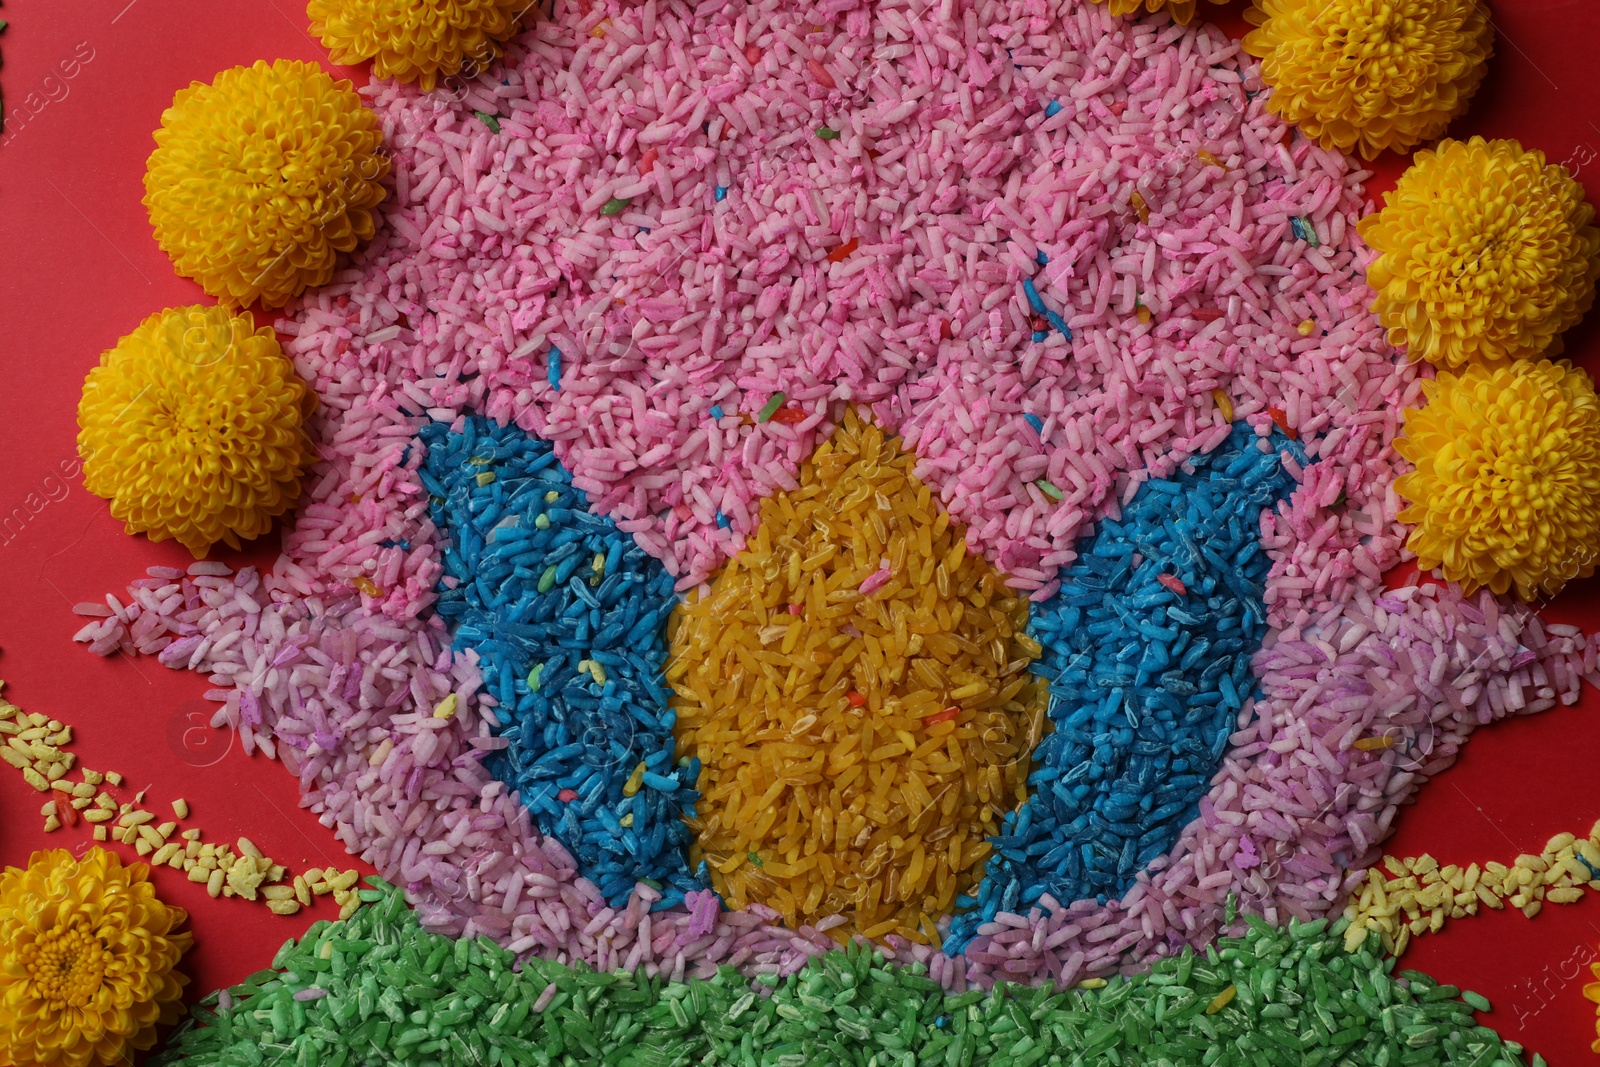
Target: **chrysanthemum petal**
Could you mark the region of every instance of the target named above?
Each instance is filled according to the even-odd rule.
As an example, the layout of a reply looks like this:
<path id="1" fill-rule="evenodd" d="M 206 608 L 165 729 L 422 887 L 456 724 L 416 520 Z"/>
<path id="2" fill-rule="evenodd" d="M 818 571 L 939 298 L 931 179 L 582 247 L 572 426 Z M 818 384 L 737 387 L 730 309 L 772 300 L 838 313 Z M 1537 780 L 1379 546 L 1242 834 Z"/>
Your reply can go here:
<path id="1" fill-rule="evenodd" d="M 1368 268 L 1367 280 L 1378 296 L 1373 306 L 1394 345 L 1405 347 L 1411 357 L 1447 367 L 1552 356 L 1560 352 L 1560 333 L 1577 322 L 1594 301 L 1596 279 L 1600 277 L 1600 232 L 1581 188 L 1561 166 L 1547 164 L 1541 152 L 1524 150 L 1516 141 L 1474 139 L 1464 142 L 1445 140 L 1436 149 L 1423 151 L 1385 199 L 1383 210 L 1360 221 L 1359 233 L 1378 256 Z"/>
<path id="2" fill-rule="evenodd" d="M 176 1021 L 186 977 L 174 969 L 193 937 L 176 929 L 188 919 L 183 910 L 166 906 L 156 898 L 144 864 L 123 867 L 114 855 L 95 847 L 77 861 L 65 850 L 33 853 L 27 869 L 9 868 L 0 876 L 0 1062 L 85 1067 L 117 1063 L 153 1045 L 157 1023 Z"/>
<path id="3" fill-rule="evenodd" d="M 190 306 L 153 315 L 106 353 L 87 377 L 78 413 L 85 485 L 92 492 L 111 501 L 111 512 L 132 533 L 144 533 L 156 541 L 175 538 L 199 558 L 220 540 L 232 547 L 267 532 L 274 518 L 290 508 L 299 495 L 300 478 L 316 457 L 303 427 L 316 397 L 295 374 L 270 328 L 256 328 L 251 318 L 219 307 Z"/>
<path id="4" fill-rule="evenodd" d="M 313 34 L 327 47 L 336 62 L 349 65 L 371 60 L 375 76 L 417 83 L 425 91 L 433 90 L 439 78 L 461 72 L 470 77 L 487 67 L 500 54 L 502 42 L 517 32 L 522 15 L 534 9 L 528 0 L 441 0 L 425 4 L 397 3 L 393 0 L 310 0 L 307 9 Z"/>
<path id="5" fill-rule="evenodd" d="M 1462 112 L 1483 78 L 1495 36 L 1487 13 L 1476 0 L 1411 0 L 1400 5 L 1389 0 L 1258 0 L 1245 16 L 1257 28 L 1244 37 L 1244 50 L 1262 59 L 1261 78 L 1272 89 L 1266 106 L 1326 148 L 1357 152 L 1369 160 L 1385 149 L 1405 150 L 1441 135 L 1452 118 Z"/>
<path id="6" fill-rule="evenodd" d="M 1417 469 L 1397 480 L 1395 488 L 1410 503 L 1399 516 L 1414 527 L 1407 543 L 1424 569 L 1436 569 L 1471 593 L 1484 586 L 1499 594 L 1513 588 L 1525 600 L 1558 592 L 1568 580 L 1593 574 L 1600 551 L 1600 400 L 1588 375 L 1565 362 L 1516 362 L 1495 368 L 1471 364 L 1459 376 L 1443 370 L 1436 381 L 1424 383 L 1427 406 L 1405 412 L 1405 434 L 1395 446 Z"/>
<path id="7" fill-rule="evenodd" d="M 1111 13 L 1117 16 L 1137 16 L 1147 13 L 1167 12 L 1177 24 L 1187 24 L 1193 19 L 1197 11 L 1198 0 L 1108 0 Z M 1229 0 L 1209 0 L 1214 4 L 1224 4 Z M 1097 0 L 1097 2 L 1107 2 L 1107 0 Z"/>
<path id="8" fill-rule="evenodd" d="M 282 60 L 224 71 L 209 85 L 198 83 L 178 92 L 155 137 L 158 146 L 147 162 L 145 203 L 158 241 L 180 274 L 194 279 L 217 300 L 242 307 L 258 300 L 279 307 L 308 287 L 329 282 L 339 253 L 351 251 L 375 233 L 375 208 L 387 194 L 382 182 L 389 169 L 377 123 L 348 82 L 336 82 L 313 64 Z"/>

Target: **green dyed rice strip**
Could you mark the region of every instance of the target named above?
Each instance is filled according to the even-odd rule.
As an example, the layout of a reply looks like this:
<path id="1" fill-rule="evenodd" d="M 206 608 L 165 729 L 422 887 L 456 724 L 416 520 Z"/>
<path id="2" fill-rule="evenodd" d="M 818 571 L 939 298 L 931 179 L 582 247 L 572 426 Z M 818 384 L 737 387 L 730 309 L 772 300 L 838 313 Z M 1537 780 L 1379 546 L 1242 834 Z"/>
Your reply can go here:
<path id="1" fill-rule="evenodd" d="M 760 410 L 757 417 L 757 423 L 767 423 L 772 417 L 786 401 L 786 393 L 778 392 L 773 394 L 766 404 Z"/>
<path id="2" fill-rule="evenodd" d="M 1058 502 L 1063 500 L 1065 495 L 1062 490 L 1047 479 L 1038 479 L 1035 484 L 1047 497 L 1054 501 Z"/>
<path id="3" fill-rule="evenodd" d="M 798 974 L 747 979 L 725 966 L 711 979 L 669 984 L 638 971 L 601 974 L 533 957 L 521 962 L 490 940 L 460 941 L 425 931 L 398 891 L 377 879 L 361 895 L 375 904 L 344 922 L 321 922 L 277 952 L 272 968 L 229 990 L 230 1008 L 209 997 L 180 1026 L 155 1064 L 206 1067 L 349 1067 L 365 1064 L 471 1067 L 626 1065 L 630 1067 L 876 1065 L 1031 1067 L 1046 1064 L 1163 1064 L 1172 1067 L 1272 1067 L 1284 1063 L 1400 1067 L 1508 1067 L 1525 1063 L 1521 1047 L 1470 1021 L 1488 1002 L 1410 971 L 1397 978 L 1373 939 L 1349 955 L 1341 948 L 1347 922 L 1292 924 L 1280 930 L 1252 917 L 1243 937 L 1222 939 L 1203 957 L 1190 952 L 1154 962 L 1147 973 L 1066 992 L 1008 984 L 948 997 L 920 965 L 891 964 L 859 944 L 815 958 Z M 312 987 L 327 991 L 319 1000 L 296 1001 L 293 994 Z M 1231 987 L 1234 996 L 1214 1015 L 1204 1009 Z"/>
<path id="4" fill-rule="evenodd" d="M 631 198 L 612 198 L 605 203 L 600 212 L 601 216 L 615 216 L 620 214 L 631 202 Z"/>
<path id="5" fill-rule="evenodd" d="M 481 111 L 475 111 L 475 116 L 487 126 L 492 132 L 497 134 L 501 132 L 501 127 L 497 116 Z"/>

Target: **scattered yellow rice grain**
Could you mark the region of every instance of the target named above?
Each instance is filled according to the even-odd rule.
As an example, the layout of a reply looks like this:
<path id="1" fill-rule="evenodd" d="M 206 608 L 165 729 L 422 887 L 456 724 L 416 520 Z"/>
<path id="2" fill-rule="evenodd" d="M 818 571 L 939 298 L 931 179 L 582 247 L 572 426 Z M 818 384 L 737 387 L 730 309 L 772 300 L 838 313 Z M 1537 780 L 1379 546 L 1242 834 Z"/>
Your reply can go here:
<path id="1" fill-rule="evenodd" d="M 92 829 L 92 834 L 95 841 L 103 842 L 107 840 L 107 828 L 103 825 L 95 825 Z"/>
<path id="2" fill-rule="evenodd" d="M 1142 223 L 1148 223 L 1150 212 L 1148 203 L 1139 191 L 1135 190 L 1130 196 L 1129 203 L 1134 209 Z"/>
<path id="3" fill-rule="evenodd" d="M 1441 866 L 1429 855 L 1410 858 L 1387 856 L 1382 864 L 1392 877 L 1386 878 L 1374 869 L 1353 894 L 1344 912 L 1355 926 L 1379 931 L 1385 948 L 1396 954 L 1402 953 L 1410 937 L 1440 930 L 1446 921 L 1477 914 L 1480 909 L 1516 908 L 1530 918 L 1540 913 L 1546 903 L 1567 904 L 1582 900 L 1588 887 L 1600 888 L 1596 869 L 1600 854 L 1594 839 L 1584 840 L 1571 833 L 1560 833 L 1547 840 L 1542 854 L 1521 853 L 1509 865 L 1495 861 L 1461 867 L 1453 864 Z"/>
<path id="4" fill-rule="evenodd" d="M 175 818 L 181 821 L 189 818 L 190 812 L 189 805 L 185 799 L 180 798 L 173 801 L 171 805 Z"/>
<path id="5" fill-rule="evenodd" d="M 680 755 L 701 759 L 694 860 L 707 859 L 715 887 L 733 909 L 758 901 L 778 910 L 792 927 L 839 913 L 851 918 L 833 937 L 898 935 L 926 944 L 925 915 L 936 920 L 977 883 L 1002 817 L 1024 801 L 1028 755 L 1044 728 L 1045 689 L 1026 669 L 1039 647 L 1022 637 L 1028 606 L 980 556 L 967 554 L 964 536 L 913 472 L 914 458 L 853 412 L 801 469 L 798 488 L 763 501 L 760 525 L 743 552 L 718 575 L 707 594 L 675 609 L 669 627 L 673 656 L 667 668 Z"/>

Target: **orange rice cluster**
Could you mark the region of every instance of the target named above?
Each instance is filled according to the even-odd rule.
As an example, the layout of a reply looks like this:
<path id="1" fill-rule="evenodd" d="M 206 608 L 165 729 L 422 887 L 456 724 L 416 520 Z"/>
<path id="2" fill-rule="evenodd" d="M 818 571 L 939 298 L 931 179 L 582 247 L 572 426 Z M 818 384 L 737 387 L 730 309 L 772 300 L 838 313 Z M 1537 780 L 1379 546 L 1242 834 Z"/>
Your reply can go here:
<path id="1" fill-rule="evenodd" d="M 733 909 L 758 901 L 778 910 L 791 927 L 843 914 L 835 933 L 938 942 L 935 924 L 979 878 L 1004 815 L 1024 802 L 1028 754 L 1043 730 L 1046 690 L 1026 669 L 1041 649 L 1025 633 L 1027 601 L 1008 592 L 999 573 L 974 553 L 913 472 L 913 458 L 853 414 L 801 469 L 798 488 L 766 500 L 753 542 L 717 578 L 708 594 L 677 609 L 670 625 L 673 658 L 669 665 L 680 755 L 700 758 L 697 855 L 709 861 L 713 885 Z"/>

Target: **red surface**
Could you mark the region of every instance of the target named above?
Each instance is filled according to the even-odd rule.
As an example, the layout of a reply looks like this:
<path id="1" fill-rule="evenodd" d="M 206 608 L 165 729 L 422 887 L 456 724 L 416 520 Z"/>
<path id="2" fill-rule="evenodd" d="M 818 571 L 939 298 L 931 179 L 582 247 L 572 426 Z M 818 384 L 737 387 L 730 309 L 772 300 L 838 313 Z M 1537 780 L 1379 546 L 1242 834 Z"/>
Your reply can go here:
<path id="1" fill-rule="evenodd" d="M 99 354 L 151 312 L 201 298 L 197 287 L 175 277 L 152 240 L 139 197 L 150 135 L 175 90 L 226 67 L 263 58 L 327 59 L 306 33 L 303 8 L 291 0 L 11 0 L 2 12 L 12 25 L 3 37 L 6 132 L 0 143 L 0 340 L 5 375 L 0 380 L 0 674 L 13 701 L 74 724 L 80 738 L 74 749 L 89 767 L 120 770 L 156 804 L 183 795 L 210 840 L 246 834 L 287 866 L 350 862 L 332 835 L 298 807 L 295 781 L 279 766 L 230 748 L 227 733 L 206 729 L 205 680 L 145 661 L 99 660 L 69 640 L 80 624 L 69 605 L 118 589 L 152 563 L 186 564 L 182 549 L 125 536 L 101 502 L 84 492 L 74 458 L 75 406 L 82 378 Z M 1578 707 L 1493 727 L 1476 735 L 1457 766 L 1433 782 L 1403 818 L 1391 847 L 1401 852 L 1431 851 L 1443 861 L 1507 860 L 1564 829 L 1584 832 L 1600 815 L 1593 754 L 1600 748 L 1600 696 L 1590 691 Z M 1479 990 L 1498 1005 L 1484 1021 L 1540 1050 L 1556 1066 L 1590 1063 L 1594 1014 L 1577 989 L 1600 950 L 1600 901 L 1548 909 L 1534 921 L 1501 913 L 1461 921 L 1421 941 L 1404 962 Z M 1493 70 L 1473 109 L 1451 132 L 1516 137 L 1570 166 L 1600 194 L 1600 92 L 1593 55 L 1600 38 L 1600 6 L 1589 0 L 1497 0 L 1493 13 L 1501 35 Z M 191 910 L 197 946 L 187 965 L 199 993 L 265 966 L 280 942 L 330 909 L 287 920 L 240 901 L 214 902 L 175 871 L 155 875 L 164 897 Z M 40 800 L 12 773 L 0 773 L 0 863 L 22 863 L 33 848 L 85 843 L 79 832 L 41 833 Z M 1586 581 L 1548 608 L 1549 616 L 1600 630 L 1600 586 Z M 1595 314 L 1567 337 L 1568 353 L 1600 370 Z M 1401 162 L 1388 158 L 1378 167 L 1391 181 Z M 1221 15 L 1238 32 L 1237 4 Z"/>
<path id="2" fill-rule="evenodd" d="M 104 350 L 151 312 L 203 299 L 199 288 L 175 276 L 153 239 L 139 198 L 152 133 L 176 90 L 232 65 L 281 57 L 326 60 L 306 31 L 302 6 L 209 0 L 15 0 L 2 11 L 12 25 L 1 38 L 7 132 L 0 142 L 0 324 L 5 374 L 0 380 L 0 674 L 14 703 L 75 725 L 83 765 L 122 772 L 156 812 L 181 795 L 209 841 L 233 840 L 243 833 L 285 866 L 354 865 L 334 836 L 298 805 L 297 783 L 279 764 L 245 757 L 225 730 L 211 731 L 203 677 L 164 669 L 153 660 L 98 659 L 70 640 L 82 623 L 70 605 L 119 590 L 151 564 L 187 565 L 183 548 L 126 536 L 103 502 L 85 492 L 75 462 L 75 410 L 82 379 Z M 196 946 L 187 963 L 195 996 L 266 966 L 283 940 L 336 913 L 330 897 L 293 919 L 274 916 L 258 903 L 213 899 L 181 873 L 163 868 L 154 875 L 162 897 L 190 911 Z M 80 830 L 43 834 L 39 797 L 8 767 L 0 767 L 0 863 L 21 864 L 35 847 L 84 847 L 90 837 Z M 271 546 L 255 560 L 271 562 Z"/>

